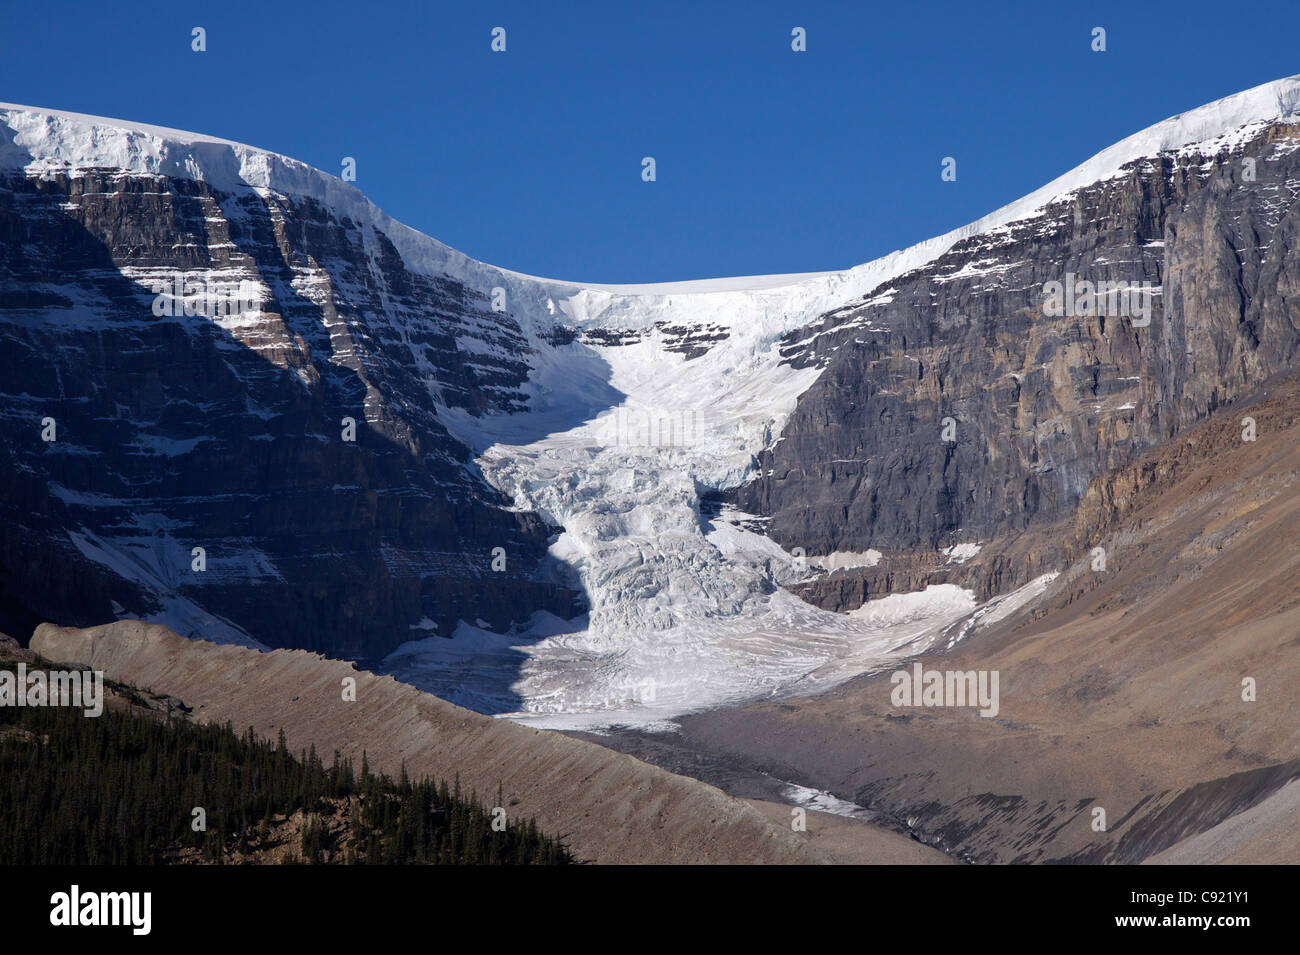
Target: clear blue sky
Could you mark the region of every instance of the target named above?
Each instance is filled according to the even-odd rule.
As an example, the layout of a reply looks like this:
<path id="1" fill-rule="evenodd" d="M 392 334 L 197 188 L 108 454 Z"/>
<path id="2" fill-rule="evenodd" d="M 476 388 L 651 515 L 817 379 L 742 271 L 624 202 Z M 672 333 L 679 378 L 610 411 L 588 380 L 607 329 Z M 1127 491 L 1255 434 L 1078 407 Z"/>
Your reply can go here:
<path id="1" fill-rule="evenodd" d="M 1300 70 L 1298 0 L 1139 2 L 713 2 L 342 2 L 100 3 L 44 1 L 7 5 L 0 28 L 0 99 L 194 130 L 275 150 L 338 175 L 342 156 L 357 158 L 358 185 L 389 214 L 477 258 L 531 274 L 601 282 L 640 282 L 848 267 L 965 223 L 1030 191 L 1122 137 L 1175 113 Z M 190 51 L 191 27 L 207 28 L 207 53 Z M 807 53 L 791 52 L 791 28 L 807 28 Z M 1107 53 L 1090 51 L 1092 27 L 1107 29 Z M 641 158 L 656 158 L 658 182 L 641 182 Z M 507 52 L 490 52 L 490 30 L 507 29 Z M 941 182 L 940 161 L 957 158 L 957 182 Z"/>

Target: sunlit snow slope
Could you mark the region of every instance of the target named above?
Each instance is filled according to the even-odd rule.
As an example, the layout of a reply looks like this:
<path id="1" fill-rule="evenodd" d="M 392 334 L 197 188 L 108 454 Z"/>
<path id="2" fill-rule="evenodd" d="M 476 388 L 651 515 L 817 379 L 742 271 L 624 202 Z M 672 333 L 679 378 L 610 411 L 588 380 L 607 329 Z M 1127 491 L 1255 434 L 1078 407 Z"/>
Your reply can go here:
<path id="1" fill-rule="evenodd" d="M 498 654 L 524 653 L 523 680 L 516 686 L 534 717 L 554 726 L 636 720 L 763 694 L 819 689 L 880 663 L 894 651 L 952 644 L 1041 592 L 1050 578 L 1036 580 L 1015 594 L 976 609 L 971 593 L 947 585 L 876 601 L 847 616 L 822 612 L 773 587 L 801 576 L 802 565 L 733 511 L 701 512 L 701 491 L 738 485 L 749 475 L 754 453 L 776 439 L 798 396 L 817 377 L 818 369 L 795 370 L 781 363 L 777 347 L 782 335 L 846 301 L 888 295 L 888 281 L 937 257 L 959 240 L 1031 216 L 1049 201 L 1114 174 L 1133 159 L 1196 143 L 1250 135 L 1267 121 L 1297 114 L 1300 82 L 1293 78 L 1243 93 L 1162 123 L 1125 140 L 1038 191 L 970 226 L 847 272 L 757 280 L 635 288 L 581 289 L 545 304 L 574 327 L 618 331 L 617 344 L 589 346 L 597 361 L 586 384 L 574 374 L 574 362 L 559 360 L 539 365 L 533 414 L 486 421 L 458 414 L 451 429 L 480 452 L 479 463 L 491 482 L 565 531 L 552 548 L 558 572 L 576 573 L 593 602 L 590 617 L 574 629 L 543 620 L 521 640 L 462 626 L 451 643 L 432 639 L 408 646 L 390 659 L 396 673 L 441 692 L 490 693 L 491 660 Z M 702 355 L 688 359 L 670 350 L 675 340 L 664 329 L 703 329 L 721 338 Z M 607 386 L 617 391 L 617 406 L 595 413 Z"/>
<path id="2" fill-rule="evenodd" d="M 527 343 L 526 412 L 483 416 L 441 402 L 437 417 L 467 447 L 486 481 L 560 530 L 544 573 L 584 589 L 591 613 L 570 622 L 540 612 L 526 631 L 498 635 L 468 619 L 452 634 L 437 634 L 413 619 L 412 640 L 384 661 L 392 673 L 455 702 L 552 727 L 654 722 L 724 702 L 824 688 L 889 659 L 891 654 L 952 642 L 1043 591 L 1045 578 L 980 609 L 969 592 L 948 585 L 884 599 L 846 616 L 816 609 L 780 589 L 810 572 L 806 562 L 761 534 L 762 521 L 707 504 L 708 492 L 735 487 L 753 476 L 756 455 L 780 437 L 784 422 L 820 371 L 782 363 L 781 338 L 844 303 L 889 296 L 889 281 L 934 259 L 961 240 L 1032 216 L 1046 203 L 1111 175 L 1136 158 L 1249 132 L 1300 109 L 1300 77 L 1256 88 L 1158 124 L 1112 147 L 1031 195 L 965 227 L 854 269 L 837 272 L 641 286 L 602 286 L 529 277 L 477 262 L 385 216 L 352 187 L 285 157 L 191 134 L 28 108 L 0 106 L 13 145 L 0 145 L 0 163 L 33 171 L 99 166 L 312 198 L 389 238 L 408 270 L 432 276 L 449 275 L 488 294 L 498 289 Z M 508 357 L 488 335 L 457 340 L 460 351 L 492 360 Z"/>

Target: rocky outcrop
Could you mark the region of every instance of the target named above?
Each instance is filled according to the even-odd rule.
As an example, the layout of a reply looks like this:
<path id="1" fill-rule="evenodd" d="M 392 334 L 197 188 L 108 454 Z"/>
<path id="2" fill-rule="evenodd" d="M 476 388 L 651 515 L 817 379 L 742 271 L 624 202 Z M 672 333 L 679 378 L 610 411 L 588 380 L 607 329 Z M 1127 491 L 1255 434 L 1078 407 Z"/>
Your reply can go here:
<path id="1" fill-rule="evenodd" d="M 534 577 L 551 533 L 535 516 L 515 510 L 467 466 L 471 453 L 438 423 L 438 407 L 475 413 L 516 409 L 529 346 L 510 317 L 493 313 L 483 290 L 410 272 L 387 235 L 309 197 L 216 188 L 205 181 L 106 170 L 7 174 L 0 178 L 0 377 L 5 411 L 0 462 L 0 624 L 26 635 L 41 617 L 75 625 L 157 613 L 195 634 L 309 648 L 352 659 L 381 656 L 411 637 L 450 632 L 461 618 L 505 628 L 542 609 L 568 618 L 583 607 L 579 593 Z M 154 288 L 179 278 L 197 293 L 156 315 Z M 226 319 L 217 309 L 241 287 L 257 306 Z"/>
<path id="2" fill-rule="evenodd" d="M 1300 127 L 1274 123 L 1255 127 L 1252 134 L 1132 162 L 1118 174 L 1049 204 L 1041 213 L 959 242 L 936 260 L 869 293 L 867 300 L 832 311 L 821 322 L 788 336 L 782 347 L 790 362 L 826 369 L 800 399 L 777 444 L 760 455 L 758 477 L 731 495 L 748 512 L 769 516 L 768 533 L 786 546 L 817 554 L 875 548 L 889 554 L 1012 535 L 1069 516 L 1093 480 L 1187 428 L 1292 363 L 1300 346 L 1300 255 Z M 1044 289 L 1069 275 L 1094 282 L 1147 283 L 1154 289 L 1147 327 L 1140 316 L 1053 314 Z M 872 596 L 893 585 L 882 570 L 859 576 L 861 596 Z M 902 572 L 907 587 L 926 578 Z M 1028 563 L 1012 579 L 1035 571 Z"/>
<path id="3" fill-rule="evenodd" d="M 983 543 L 979 554 L 967 560 L 955 560 L 941 551 L 934 552 L 922 550 L 883 556 L 871 567 L 839 569 L 828 573 L 816 573 L 785 587 L 807 602 L 827 610 L 844 611 L 856 609 L 866 602 L 893 594 L 918 592 L 932 585 L 950 584 L 971 590 L 980 601 L 1008 592 L 1026 581 L 1054 570 L 1067 560 L 1070 552 L 1059 541 L 1047 535 L 1031 534 Z"/>
<path id="4" fill-rule="evenodd" d="M 709 540 L 702 502 L 717 496 L 764 520 L 762 532 L 805 556 L 882 551 L 878 564 L 796 584 L 797 593 L 824 608 L 843 611 L 870 597 L 950 581 L 989 597 L 1059 565 L 1077 543 L 1051 532 L 1076 511 L 1092 483 L 1201 420 L 1292 361 L 1300 344 L 1296 266 L 1300 80 L 1292 77 L 1160 124 L 988 219 L 847 272 L 650 287 L 596 287 L 531 278 L 478 263 L 388 219 L 349 186 L 284 157 L 188 134 L 39 111 L 0 110 L 0 402 L 0 625 L 26 635 L 41 618 L 76 625 L 138 615 L 186 632 L 374 659 L 413 637 L 450 633 L 461 620 L 501 631 L 544 611 L 572 619 L 600 653 L 730 617 L 759 621 L 788 572 L 728 558 Z M 1094 308 L 1048 307 L 1047 286 L 1078 281 L 1139 286 Z M 238 288 L 250 305 L 208 315 L 216 290 Z M 159 283 L 173 283 L 180 311 L 157 313 Z M 952 562 L 939 548 L 979 542 L 978 559 Z M 555 632 L 543 618 L 528 638 Z"/>
<path id="5" fill-rule="evenodd" d="M 945 653 L 920 657 L 927 670 L 999 672 L 1001 705 L 994 719 L 960 706 L 904 707 L 892 705 L 890 667 L 815 697 L 750 705 L 682 718 L 681 745 L 851 800 L 923 841 L 971 862 L 1101 862 L 1176 861 L 1297 862 L 1300 840 L 1287 815 L 1300 774 L 1297 704 L 1300 555 L 1292 543 L 1300 529 L 1300 374 L 1276 377 L 1191 430 L 1093 483 L 1075 515 L 1054 529 L 1062 547 L 1076 555 L 1031 611 L 1006 617 Z M 1256 420 L 1256 441 L 1242 441 L 1240 418 Z M 1090 556 L 1094 546 L 1105 548 L 1104 570 Z M 1097 809 L 1105 811 L 1106 831 L 1092 827 Z"/>

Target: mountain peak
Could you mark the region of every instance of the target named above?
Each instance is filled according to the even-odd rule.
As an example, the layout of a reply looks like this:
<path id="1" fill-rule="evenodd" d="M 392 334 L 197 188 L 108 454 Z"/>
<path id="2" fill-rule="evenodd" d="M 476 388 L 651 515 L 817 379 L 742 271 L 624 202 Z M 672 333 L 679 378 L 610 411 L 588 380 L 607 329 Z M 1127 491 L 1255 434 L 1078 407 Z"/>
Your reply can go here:
<path id="1" fill-rule="evenodd" d="M 249 188 L 315 199 L 381 226 L 419 271 L 423 265 L 460 274 L 483 270 L 573 291 L 584 289 L 630 296 L 730 292 L 759 292 L 787 286 L 834 286 L 842 290 L 846 283 L 863 291 L 941 255 L 956 242 L 1028 216 L 1046 204 L 1092 182 L 1108 178 L 1136 159 L 1207 143 L 1230 145 L 1235 136 L 1259 124 L 1300 121 L 1300 77 L 1299 73 L 1251 88 L 1168 118 L 1119 141 L 1035 191 L 967 225 L 848 270 L 692 280 L 677 282 L 625 285 L 567 281 L 530 276 L 482 263 L 387 217 L 354 186 L 298 160 L 252 146 L 202 134 L 146 124 L 46 108 L 0 103 L 0 156 L 0 169 L 21 168 L 31 172 L 101 168 L 203 181 L 222 190 Z M 419 251 L 402 239 L 418 237 Z"/>

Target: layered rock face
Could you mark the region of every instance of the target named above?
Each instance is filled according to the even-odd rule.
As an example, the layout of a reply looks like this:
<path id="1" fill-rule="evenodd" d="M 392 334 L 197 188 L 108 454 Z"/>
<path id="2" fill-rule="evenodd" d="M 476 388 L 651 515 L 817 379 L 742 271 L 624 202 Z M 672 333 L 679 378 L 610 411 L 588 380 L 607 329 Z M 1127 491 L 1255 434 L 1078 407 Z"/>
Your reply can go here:
<path id="1" fill-rule="evenodd" d="M 568 617 L 581 607 L 578 593 L 533 578 L 550 532 L 535 516 L 515 511 L 466 466 L 471 453 L 439 424 L 435 406 L 477 413 L 515 409 L 529 346 L 508 316 L 491 313 L 486 291 L 410 272 L 387 235 L 313 199 L 245 188 L 225 191 L 202 181 L 118 170 L 10 171 L 0 178 L 0 371 L 5 412 L 0 458 L 0 588 L 10 629 L 28 632 L 38 617 L 73 624 L 157 614 L 196 633 L 359 657 L 378 657 L 413 637 L 450 632 L 462 617 L 504 627 L 542 609 Z"/>
<path id="2" fill-rule="evenodd" d="M 1300 658 L 1298 654 L 1300 550 L 1300 369 L 1278 375 L 1176 438 L 1094 482 L 1060 537 L 1101 541 L 1111 554 L 1105 572 L 1097 572 L 1088 554 L 1064 568 L 1029 614 L 1008 615 L 950 651 L 907 662 L 934 671 L 1000 673 L 1000 711 L 987 720 L 966 706 L 897 706 L 890 667 L 818 696 L 763 702 L 683 718 L 673 744 L 728 765 L 748 765 L 867 807 L 915 837 L 973 862 L 1134 863 L 1160 855 L 1174 862 L 1287 862 L 1300 861 L 1300 833 L 1294 817 L 1296 779 L 1300 778 Z M 1243 415 L 1257 421 L 1257 441 L 1241 441 Z M 1106 831 L 1092 828 L 1098 806 L 1107 813 Z M 1244 689 L 1268 684 L 1268 696 Z"/>
<path id="3" fill-rule="evenodd" d="M 1043 530 L 1070 518 L 1093 480 L 1180 432 L 1293 361 L 1300 339 L 1297 307 L 1300 77 L 1246 92 L 1154 126 L 981 222 L 844 272 L 633 287 L 601 287 L 527 277 L 476 262 L 385 217 L 349 185 L 281 156 L 180 132 L 0 105 L 0 626 L 25 635 L 41 620 L 79 626 L 138 616 L 184 633 L 374 659 L 415 638 L 477 628 L 459 647 L 498 705 L 513 708 L 521 665 L 535 706 L 567 707 L 574 684 L 593 680 L 582 706 L 599 706 L 631 684 L 681 688 L 680 709 L 748 693 L 778 693 L 853 646 L 895 646 L 866 625 L 821 613 L 945 579 L 990 597 L 1064 565 L 1074 553 Z M 883 554 L 820 579 L 802 579 L 805 556 Z M 440 645 L 420 666 L 460 677 Z M 563 632 L 537 610 L 570 618 L 593 609 Z M 754 633 L 774 634 L 776 649 L 755 649 Z M 1085 291 L 1103 282 L 1112 289 L 1099 303 Z M 499 631 L 534 619 L 506 644 Z"/>
<path id="4" fill-rule="evenodd" d="M 789 362 L 825 368 L 788 421 L 780 442 L 760 456 L 759 477 L 730 495 L 746 511 L 771 516 L 768 533 L 787 547 L 801 546 L 809 553 L 934 550 L 943 546 L 1000 537 L 1070 514 L 1093 479 L 1183 430 L 1274 372 L 1290 367 L 1300 346 L 1300 235 L 1300 126 L 1260 123 L 1193 149 L 1171 150 L 1126 164 L 1118 175 L 1080 189 L 1032 216 L 960 241 L 938 258 L 874 290 L 865 300 L 833 311 L 782 343 Z M 1085 281 L 1151 289 L 1149 314 L 1123 315 L 1122 295 L 1102 309 L 1051 301 L 1053 281 L 1067 290 Z M 826 604 L 843 603 L 824 585 Z M 913 585 L 930 578 L 907 574 Z"/>

